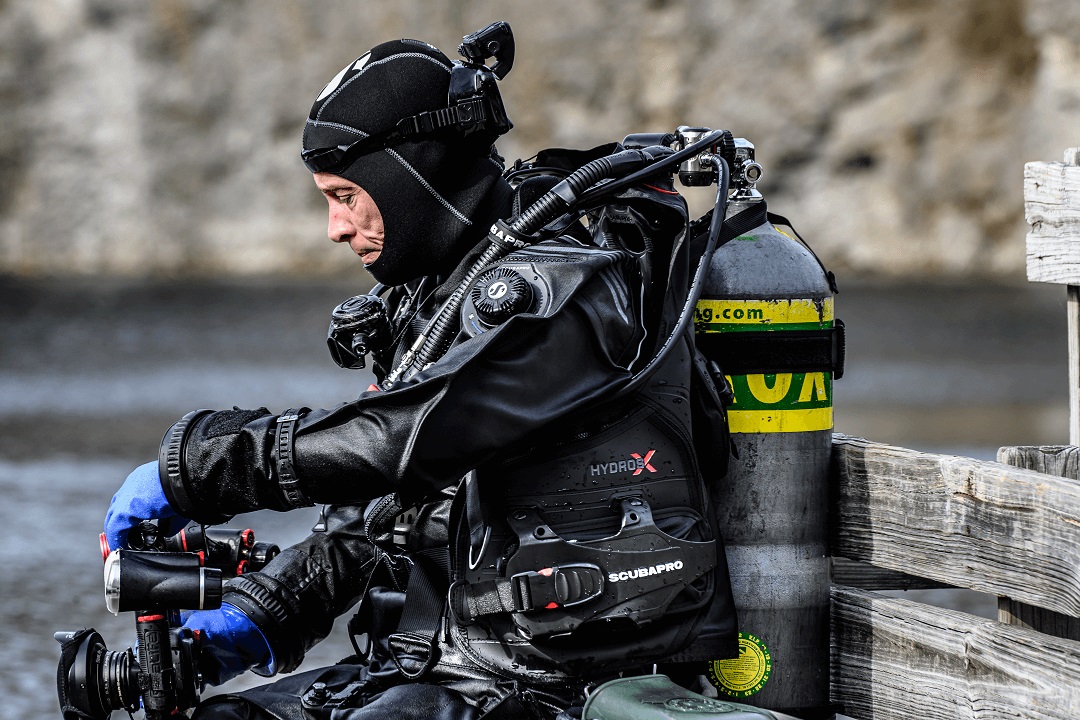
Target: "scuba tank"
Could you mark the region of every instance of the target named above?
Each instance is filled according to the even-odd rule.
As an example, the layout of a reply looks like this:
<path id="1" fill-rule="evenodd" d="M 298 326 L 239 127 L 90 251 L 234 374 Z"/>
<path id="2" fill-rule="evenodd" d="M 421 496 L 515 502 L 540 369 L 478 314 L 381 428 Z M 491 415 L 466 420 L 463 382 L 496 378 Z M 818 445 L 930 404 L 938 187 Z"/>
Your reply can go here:
<path id="1" fill-rule="evenodd" d="M 786 709 L 796 715 L 829 705 L 829 645 L 828 474 L 832 437 L 833 380 L 843 375 L 843 324 L 834 317 L 835 281 L 809 248 L 772 224 L 788 222 L 767 212 L 765 200 L 753 187 L 762 174 L 751 143 L 737 138 L 731 179 L 735 190 L 727 209 L 727 221 L 742 231 L 713 253 L 695 318 L 697 345 L 704 355 L 723 369 L 734 397 L 727 410 L 733 449 L 728 475 L 713 497 L 713 508 L 725 542 L 740 627 L 740 658 L 735 661 L 710 661 L 706 673 L 721 695 L 762 707 Z"/>

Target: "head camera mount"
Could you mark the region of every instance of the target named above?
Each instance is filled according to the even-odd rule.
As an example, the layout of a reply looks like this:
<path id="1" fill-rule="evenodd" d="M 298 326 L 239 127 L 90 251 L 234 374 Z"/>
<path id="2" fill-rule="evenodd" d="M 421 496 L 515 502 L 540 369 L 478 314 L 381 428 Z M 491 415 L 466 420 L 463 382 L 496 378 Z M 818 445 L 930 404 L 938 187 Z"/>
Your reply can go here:
<path id="1" fill-rule="evenodd" d="M 464 37 L 457 50 L 466 61 L 454 61 L 451 75 L 447 108 L 422 113 L 403 119 L 397 123 L 396 130 L 402 133 L 401 137 L 433 132 L 451 126 L 464 136 L 480 130 L 491 130 L 495 136 L 507 133 L 513 126 L 506 114 L 496 81 L 503 79 L 513 67 L 515 46 L 511 27 L 504 21 L 499 21 Z M 495 58 L 495 63 L 489 68 L 485 63 L 488 58 Z"/>
<path id="2" fill-rule="evenodd" d="M 465 36 L 457 51 L 472 65 L 484 66 L 487 58 L 493 58 L 497 61 L 490 67 L 491 72 L 500 80 L 504 78 L 512 68 L 515 55 L 515 45 L 511 27 L 504 21 L 498 21 L 480 30 Z"/>

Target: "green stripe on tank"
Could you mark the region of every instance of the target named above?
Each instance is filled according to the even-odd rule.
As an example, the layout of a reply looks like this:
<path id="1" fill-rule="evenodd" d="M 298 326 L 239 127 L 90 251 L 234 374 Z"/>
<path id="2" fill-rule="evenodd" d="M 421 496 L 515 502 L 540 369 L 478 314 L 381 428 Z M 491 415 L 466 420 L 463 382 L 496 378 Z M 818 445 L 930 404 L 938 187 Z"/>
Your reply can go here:
<path id="1" fill-rule="evenodd" d="M 744 375 L 727 376 L 735 394 L 735 401 L 729 410 L 805 410 L 831 407 L 833 395 L 831 372 L 811 372 L 809 373 L 791 373 Z"/>
<path id="2" fill-rule="evenodd" d="M 830 329 L 834 324 L 832 319 L 818 323 L 814 322 L 808 323 L 774 323 L 760 324 L 738 323 L 695 323 L 695 331 L 699 333 L 757 332 L 781 331 L 800 330 L 798 331 Z"/>

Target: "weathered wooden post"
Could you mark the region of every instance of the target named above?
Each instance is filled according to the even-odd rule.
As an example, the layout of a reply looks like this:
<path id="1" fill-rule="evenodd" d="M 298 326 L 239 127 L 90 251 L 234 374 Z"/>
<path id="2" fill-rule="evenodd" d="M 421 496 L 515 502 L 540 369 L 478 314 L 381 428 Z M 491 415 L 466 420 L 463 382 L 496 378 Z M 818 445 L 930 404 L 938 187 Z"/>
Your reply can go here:
<path id="1" fill-rule="evenodd" d="M 1069 424 L 1070 446 L 1080 446 L 1080 147 L 1065 150 L 1064 163 L 1046 162 L 1025 164 L 1025 216 L 1029 226 L 1027 237 L 1027 279 L 1032 282 L 1047 282 L 1067 285 L 1070 419 Z"/>
<path id="2" fill-rule="evenodd" d="M 1080 482 L 988 461 L 926 453 L 836 434 L 832 467 L 835 500 L 834 555 L 962 588 L 1020 600 L 1026 608 L 1074 622 L 1080 615 Z M 850 587 L 834 587 L 832 595 L 832 700 L 843 705 L 846 716 L 860 720 L 991 720 L 1076 720 L 1080 715 L 1080 641 L 1051 636 L 1053 629 L 1026 627 L 1024 622 L 1008 624 Z"/>
<path id="3" fill-rule="evenodd" d="M 1080 148 L 1071 148 L 1065 151 L 1063 163 L 1047 162 L 1025 164 L 1025 216 L 1029 225 L 1027 237 L 1027 276 L 1029 281 L 1065 284 L 1067 288 L 1069 393 L 1069 446 L 1019 447 L 1001 447 L 996 459 L 1007 464 L 1076 480 L 1080 475 L 1080 418 Z M 1080 640 L 1080 619 L 1022 603 L 1006 597 L 999 597 L 999 620 L 1065 638 Z"/>

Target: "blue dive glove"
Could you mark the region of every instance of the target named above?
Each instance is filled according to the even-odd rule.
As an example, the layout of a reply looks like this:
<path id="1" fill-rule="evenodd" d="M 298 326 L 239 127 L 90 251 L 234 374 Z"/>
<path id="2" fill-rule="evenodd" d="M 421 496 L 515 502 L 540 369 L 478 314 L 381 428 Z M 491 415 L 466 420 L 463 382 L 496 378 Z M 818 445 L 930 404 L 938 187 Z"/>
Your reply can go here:
<path id="1" fill-rule="evenodd" d="M 166 537 L 176 534 L 190 521 L 178 515 L 168 502 L 163 490 L 159 475 L 159 465 L 156 460 L 138 467 L 129 474 L 121 487 L 113 497 L 104 522 L 105 537 L 109 550 L 127 548 L 128 533 L 143 520 L 157 520 Z"/>
<path id="2" fill-rule="evenodd" d="M 198 664 L 205 684 L 218 686 L 250 669 L 261 675 L 270 676 L 276 671 L 273 654 L 263 634 L 251 619 L 238 608 L 224 602 L 219 609 L 184 613 L 184 626 L 199 633 L 201 639 Z"/>

